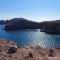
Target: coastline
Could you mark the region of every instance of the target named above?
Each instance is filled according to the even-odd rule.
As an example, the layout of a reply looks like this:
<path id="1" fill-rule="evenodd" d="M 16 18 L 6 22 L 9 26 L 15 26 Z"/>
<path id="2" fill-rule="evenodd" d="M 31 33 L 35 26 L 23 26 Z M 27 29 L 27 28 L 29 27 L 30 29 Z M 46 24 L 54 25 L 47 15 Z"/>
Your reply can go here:
<path id="1" fill-rule="evenodd" d="M 4 39 L 0 39 L 0 59 L 3 60 L 49 60 L 47 59 L 52 60 L 56 60 L 60 59 L 59 56 L 60 58 L 60 48 L 46 49 L 42 48 L 39 46 L 31 47 L 33 46 L 17 46 L 15 42 L 6 40 Z M 9 47 L 10 48 L 11 47 L 15 47 L 17 50 L 13 53 L 9 54 L 11 53 L 7 53 Z"/>

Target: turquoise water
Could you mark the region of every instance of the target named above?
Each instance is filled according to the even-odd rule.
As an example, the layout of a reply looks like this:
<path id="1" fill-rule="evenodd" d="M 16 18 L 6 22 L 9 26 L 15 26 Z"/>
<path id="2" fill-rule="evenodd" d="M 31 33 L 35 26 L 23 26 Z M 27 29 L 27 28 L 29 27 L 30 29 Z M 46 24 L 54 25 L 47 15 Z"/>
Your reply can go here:
<path id="1" fill-rule="evenodd" d="M 4 26 L 0 26 L 0 38 L 11 40 L 17 43 L 17 45 L 24 46 L 32 45 L 33 46 L 38 45 L 45 48 L 57 48 L 55 47 L 60 48 L 60 35 L 55 35 L 45 34 L 44 32 L 40 32 L 40 30 L 39 29 L 33 30 L 26 30 L 14 31 L 10 31 L 10 32 L 3 30 Z"/>

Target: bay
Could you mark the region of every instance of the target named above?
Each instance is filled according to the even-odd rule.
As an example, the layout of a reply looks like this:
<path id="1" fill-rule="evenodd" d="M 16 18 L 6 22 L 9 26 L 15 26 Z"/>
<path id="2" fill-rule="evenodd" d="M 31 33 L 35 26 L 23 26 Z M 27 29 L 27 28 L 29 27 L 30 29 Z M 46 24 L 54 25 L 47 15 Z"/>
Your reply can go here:
<path id="1" fill-rule="evenodd" d="M 0 39 L 4 39 L 11 40 L 17 43 L 17 45 L 22 46 L 37 46 L 38 45 L 44 48 L 60 48 L 60 35 L 56 35 L 52 34 L 51 36 L 51 34 L 47 34 L 43 32 L 40 32 L 40 29 L 32 29 L 34 30 L 30 29 L 25 30 L 13 31 L 7 31 L 3 30 L 4 26 L 5 25 L 0 25 Z"/>

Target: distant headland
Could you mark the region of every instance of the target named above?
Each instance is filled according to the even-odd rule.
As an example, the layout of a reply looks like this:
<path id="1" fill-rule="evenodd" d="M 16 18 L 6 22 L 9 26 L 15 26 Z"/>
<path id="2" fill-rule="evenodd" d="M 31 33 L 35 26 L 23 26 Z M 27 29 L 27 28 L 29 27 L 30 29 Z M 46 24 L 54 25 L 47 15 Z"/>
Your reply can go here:
<path id="1" fill-rule="evenodd" d="M 14 19 L 6 20 L 7 21 L 2 20 L 0 21 L 0 25 L 5 25 L 5 29 L 3 29 L 7 31 L 14 30 L 12 31 L 16 30 L 20 30 L 31 29 L 39 29 L 43 32 L 50 34 L 55 34 L 60 35 L 60 20 L 48 21 L 40 22 L 36 22 L 32 21 L 22 18 L 12 18 Z"/>

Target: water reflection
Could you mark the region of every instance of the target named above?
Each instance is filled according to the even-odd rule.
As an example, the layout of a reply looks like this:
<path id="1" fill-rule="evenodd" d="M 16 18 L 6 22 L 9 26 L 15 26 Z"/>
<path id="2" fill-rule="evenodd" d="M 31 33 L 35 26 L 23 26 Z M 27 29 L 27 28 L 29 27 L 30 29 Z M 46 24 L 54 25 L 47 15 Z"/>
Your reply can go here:
<path id="1" fill-rule="evenodd" d="M 22 46 L 31 45 L 33 46 L 38 45 L 45 48 L 53 48 L 60 47 L 60 35 L 55 35 L 45 34 L 44 32 L 40 32 L 40 30 L 38 29 L 34 30 L 36 29 L 32 30 L 28 29 L 30 30 L 25 30 L 15 31 L 9 31 L 11 32 L 7 31 L 1 29 L 5 26 L 0 26 L 0 38 L 2 38 L 15 41 L 17 44 L 18 45 Z"/>

